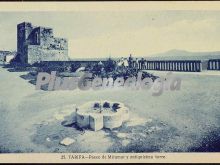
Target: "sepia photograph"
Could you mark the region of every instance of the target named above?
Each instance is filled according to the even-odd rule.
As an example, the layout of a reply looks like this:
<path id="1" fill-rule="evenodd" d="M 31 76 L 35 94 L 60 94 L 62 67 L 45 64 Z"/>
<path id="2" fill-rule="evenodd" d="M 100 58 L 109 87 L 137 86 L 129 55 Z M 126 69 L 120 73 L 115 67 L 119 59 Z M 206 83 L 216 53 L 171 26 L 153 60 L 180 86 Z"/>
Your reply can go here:
<path id="1" fill-rule="evenodd" d="M 99 2 L 59 2 L 41 3 L 34 9 L 34 3 L 19 4 L 19 2 L 3 3 L 0 8 L 0 143 L 0 156 L 31 154 L 57 154 L 56 159 L 73 162 L 78 161 L 126 162 L 131 160 L 135 162 L 160 161 L 165 161 L 174 154 L 216 154 L 216 158 L 220 156 L 220 28 L 220 2 L 215 5 L 215 10 L 208 10 L 205 5 L 190 7 L 190 2 L 181 3 L 163 2 L 153 2 Z M 30 161 L 39 161 L 36 155 L 33 159 L 29 156 Z M 0 158 L 0 163 L 10 159 Z M 147 7 L 147 3 L 153 7 Z"/>

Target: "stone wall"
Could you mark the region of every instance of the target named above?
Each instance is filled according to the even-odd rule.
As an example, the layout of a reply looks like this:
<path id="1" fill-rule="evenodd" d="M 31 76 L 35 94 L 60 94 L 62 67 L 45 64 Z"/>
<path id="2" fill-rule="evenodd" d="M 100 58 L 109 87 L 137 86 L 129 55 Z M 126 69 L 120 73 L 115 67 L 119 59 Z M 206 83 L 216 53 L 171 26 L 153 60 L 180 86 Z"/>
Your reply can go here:
<path id="1" fill-rule="evenodd" d="M 32 64 L 36 62 L 47 61 L 68 61 L 68 50 L 64 49 L 65 50 L 53 49 L 48 49 L 40 45 L 29 45 L 27 46 L 28 62 L 30 64 Z"/>

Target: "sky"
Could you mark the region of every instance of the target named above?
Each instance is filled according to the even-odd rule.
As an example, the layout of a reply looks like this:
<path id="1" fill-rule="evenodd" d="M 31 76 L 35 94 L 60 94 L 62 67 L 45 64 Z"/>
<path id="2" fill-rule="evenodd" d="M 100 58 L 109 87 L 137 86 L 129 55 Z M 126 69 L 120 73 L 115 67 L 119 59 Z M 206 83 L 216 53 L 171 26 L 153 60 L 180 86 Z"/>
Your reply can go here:
<path id="1" fill-rule="evenodd" d="M 134 56 L 150 56 L 151 54 L 163 52 L 173 49 L 177 49 L 191 51 L 220 51 L 220 11 L 174 11 L 120 11 L 116 12 L 106 11 L 92 11 L 88 12 L 84 11 L 68 12 L 0 12 L 0 50 L 16 50 L 17 23 L 25 22 L 30 22 L 36 26 L 44 26 L 54 28 L 54 37 L 62 37 L 68 39 L 69 47 L 69 55 L 71 58 L 104 57 L 116 57 L 127 56 L 131 54 Z"/>

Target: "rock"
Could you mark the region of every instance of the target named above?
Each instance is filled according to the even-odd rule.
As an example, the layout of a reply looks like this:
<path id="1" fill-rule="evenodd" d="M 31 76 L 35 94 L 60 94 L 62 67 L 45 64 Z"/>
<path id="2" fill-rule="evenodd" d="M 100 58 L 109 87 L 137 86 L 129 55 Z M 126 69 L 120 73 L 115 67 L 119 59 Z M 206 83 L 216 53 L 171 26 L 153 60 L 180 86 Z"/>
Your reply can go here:
<path id="1" fill-rule="evenodd" d="M 64 138 L 60 143 L 62 145 L 67 146 L 75 142 L 75 140 L 71 138 L 67 137 L 68 138 Z"/>
<path id="2" fill-rule="evenodd" d="M 46 139 L 49 143 L 51 141 L 50 138 L 46 138 Z"/>

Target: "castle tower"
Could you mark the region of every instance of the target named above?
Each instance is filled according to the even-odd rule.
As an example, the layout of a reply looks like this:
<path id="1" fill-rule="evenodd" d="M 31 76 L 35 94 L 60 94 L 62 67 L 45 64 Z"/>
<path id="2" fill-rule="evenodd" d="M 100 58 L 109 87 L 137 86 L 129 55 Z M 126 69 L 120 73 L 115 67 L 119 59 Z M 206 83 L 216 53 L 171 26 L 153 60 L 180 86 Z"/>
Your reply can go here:
<path id="1" fill-rule="evenodd" d="M 27 63 L 27 52 L 25 51 L 26 49 L 26 45 L 28 44 L 27 41 L 28 37 L 32 31 L 33 29 L 32 25 L 30 24 L 32 23 L 24 22 L 17 25 L 17 53 L 19 54 L 20 60 L 23 63 Z"/>
<path id="2" fill-rule="evenodd" d="M 53 29 L 51 28 L 38 26 L 34 26 L 30 23 L 26 22 L 24 22 L 17 25 L 17 59 L 20 63 L 27 64 L 33 64 L 37 62 L 37 63 L 43 61 L 68 61 L 68 43 L 67 39 L 63 38 L 57 38 L 53 36 Z"/>

